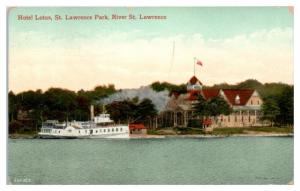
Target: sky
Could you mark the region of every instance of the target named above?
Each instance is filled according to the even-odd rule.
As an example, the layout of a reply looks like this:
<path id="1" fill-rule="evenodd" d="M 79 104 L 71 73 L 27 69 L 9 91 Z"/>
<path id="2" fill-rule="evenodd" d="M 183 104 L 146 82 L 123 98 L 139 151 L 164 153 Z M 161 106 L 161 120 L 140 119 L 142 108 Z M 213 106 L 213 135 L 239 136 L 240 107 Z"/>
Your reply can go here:
<path id="1" fill-rule="evenodd" d="M 196 75 L 203 84 L 208 85 L 225 82 L 233 84 L 248 79 L 256 79 L 264 83 L 269 82 L 280 82 L 293 84 L 293 26 L 294 18 L 292 9 L 287 7 L 157 7 L 151 8 L 131 7 L 99 8 L 95 7 L 85 8 L 80 7 L 64 8 L 19 7 L 8 10 L 9 17 L 8 28 L 9 35 L 8 42 L 9 51 L 8 66 L 9 90 L 16 92 L 39 89 L 46 90 L 51 87 L 60 87 L 77 91 L 81 89 L 87 90 L 92 89 L 97 85 L 110 84 L 115 84 L 116 88 L 136 88 L 147 85 L 155 81 L 166 81 L 177 84 L 185 83 L 193 76 L 194 62 L 194 57 L 202 61 L 203 66 L 196 66 Z M 80 16 L 97 15 L 95 14 L 111 16 L 112 14 L 123 15 L 134 14 L 137 18 L 141 15 L 155 15 L 166 16 L 165 20 L 84 20 L 80 21 L 66 20 L 54 21 L 54 15 L 59 15 L 63 18 L 67 15 Z M 52 16 L 53 21 L 37 20 L 18 20 L 18 15 L 39 15 Z"/>

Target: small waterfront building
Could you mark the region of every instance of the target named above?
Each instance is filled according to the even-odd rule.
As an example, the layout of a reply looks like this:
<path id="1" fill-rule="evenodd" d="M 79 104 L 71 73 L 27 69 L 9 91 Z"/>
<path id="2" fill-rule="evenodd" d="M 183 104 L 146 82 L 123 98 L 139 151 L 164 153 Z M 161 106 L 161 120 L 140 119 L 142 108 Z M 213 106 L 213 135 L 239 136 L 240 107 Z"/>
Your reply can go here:
<path id="1" fill-rule="evenodd" d="M 131 134 L 141 134 L 146 135 L 147 133 L 147 129 L 144 125 L 144 124 L 139 123 L 137 124 L 129 124 L 130 135 Z"/>
<path id="2" fill-rule="evenodd" d="M 191 120 L 201 119 L 194 116 L 193 105 L 196 102 L 199 95 L 202 95 L 204 99 L 208 100 L 212 98 L 217 96 L 221 96 L 229 105 L 233 111 L 230 115 L 222 115 L 215 117 L 210 117 L 209 119 L 211 127 L 240 127 L 261 126 L 265 124 L 260 120 L 261 110 L 261 106 L 263 102 L 262 98 L 256 90 L 252 89 L 218 89 L 204 88 L 201 82 L 194 75 L 187 83 L 187 93 L 181 94 L 176 93 L 172 93 L 172 94 L 165 108 L 160 115 L 161 127 L 188 127 Z"/>

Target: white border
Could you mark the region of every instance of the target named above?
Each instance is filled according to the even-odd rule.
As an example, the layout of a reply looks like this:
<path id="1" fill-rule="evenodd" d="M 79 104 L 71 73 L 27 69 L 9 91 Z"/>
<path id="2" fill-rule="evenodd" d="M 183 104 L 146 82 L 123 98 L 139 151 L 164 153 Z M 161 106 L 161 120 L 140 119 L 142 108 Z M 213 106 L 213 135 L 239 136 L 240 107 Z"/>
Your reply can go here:
<path id="1" fill-rule="evenodd" d="M 300 190 L 299 181 L 299 162 L 295 161 L 300 161 L 299 154 L 299 140 L 297 140 L 297 136 L 298 132 L 297 128 L 299 121 L 296 115 L 300 113 L 299 104 L 299 99 L 295 99 L 295 144 L 294 155 L 295 155 L 294 162 L 295 175 L 294 180 L 295 185 L 289 185 L 277 186 L 273 185 L 267 186 L 229 186 L 225 185 L 219 186 L 140 186 L 80 186 L 26 186 L 6 185 L 6 150 L 7 104 L 7 78 L 6 74 L 7 70 L 6 59 L 6 36 L 6 7 L 23 6 L 95 6 L 150 6 L 154 7 L 163 6 L 283 6 L 294 5 L 294 24 L 294 44 L 295 48 L 294 63 L 294 70 L 295 98 L 300 98 L 298 86 L 299 74 L 299 56 L 295 53 L 300 52 L 299 47 L 299 39 L 297 34 L 300 34 L 299 27 L 299 10 L 300 12 L 299 3 L 295 0 L 269 0 L 265 1 L 257 0 L 247 1 L 249 2 L 233 0 L 213 0 L 200 2 L 195 0 L 176 1 L 168 0 L 130 0 L 126 1 L 122 0 L 106 1 L 84 0 L 45 0 L 41 1 L 37 0 L 2 0 L 0 3 L 0 33 L 0 57 L 1 61 L 0 76 L 1 87 L 0 96 L 0 105 L 1 111 L 0 120 L 1 124 L 0 131 L 1 138 L 0 139 L 0 155 L 1 159 L 0 168 L 1 175 L 0 184 L 0 190 L 38 190 L 81 190 L 85 189 L 92 190 L 141 190 L 181 190 L 185 189 L 192 190 L 200 190 L 198 189 L 210 190 L 270 190 L 274 191 L 279 190 Z"/>

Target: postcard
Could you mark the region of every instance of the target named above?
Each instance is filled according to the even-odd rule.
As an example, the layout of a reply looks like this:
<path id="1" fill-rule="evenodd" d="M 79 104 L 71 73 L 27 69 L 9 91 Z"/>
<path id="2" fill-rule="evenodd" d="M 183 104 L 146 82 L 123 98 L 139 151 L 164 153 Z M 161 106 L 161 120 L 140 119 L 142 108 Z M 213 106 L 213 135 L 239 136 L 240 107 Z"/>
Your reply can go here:
<path id="1" fill-rule="evenodd" d="M 8 25 L 8 124 L 7 153 L 7 184 L 20 185 L 241 185 L 283 185 L 294 184 L 294 97 L 293 54 L 294 8 L 289 6 L 271 7 L 217 7 L 7 7 Z"/>

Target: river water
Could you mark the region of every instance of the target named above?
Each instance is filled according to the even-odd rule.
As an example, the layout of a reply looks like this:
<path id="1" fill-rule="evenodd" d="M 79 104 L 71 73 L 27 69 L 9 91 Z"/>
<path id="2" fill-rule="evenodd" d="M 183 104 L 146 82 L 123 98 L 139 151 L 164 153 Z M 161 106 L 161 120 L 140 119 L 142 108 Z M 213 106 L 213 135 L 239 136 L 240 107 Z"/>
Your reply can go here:
<path id="1" fill-rule="evenodd" d="M 8 139 L 8 145 L 7 170 L 8 172 L 8 184 L 286 184 L 293 179 L 293 137 L 227 137 L 225 138 L 185 138 L 145 139 L 118 140 L 100 139 L 47 140 L 35 139 Z"/>

